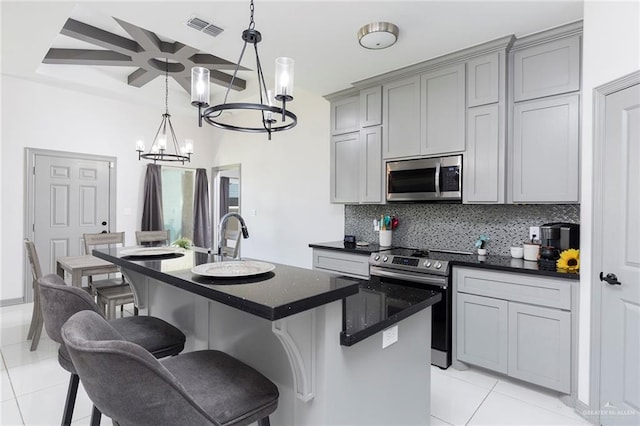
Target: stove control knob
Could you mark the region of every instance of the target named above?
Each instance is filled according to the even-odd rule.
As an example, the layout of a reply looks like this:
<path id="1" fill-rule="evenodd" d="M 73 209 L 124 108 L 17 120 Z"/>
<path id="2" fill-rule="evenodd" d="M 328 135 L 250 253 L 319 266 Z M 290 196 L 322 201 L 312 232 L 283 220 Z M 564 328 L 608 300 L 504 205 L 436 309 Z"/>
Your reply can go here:
<path id="1" fill-rule="evenodd" d="M 385 256 L 383 258 L 383 262 L 387 262 L 388 258 L 389 257 Z"/>
<path id="2" fill-rule="evenodd" d="M 441 269 L 442 265 L 440 262 L 438 262 L 435 264 L 435 268 L 437 269 Z"/>
<path id="3" fill-rule="evenodd" d="M 430 261 L 426 261 L 422 264 L 427 268 L 431 267 L 431 263 Z"/>
<path id="4" fill-rule="evenodd" d="M 374 259 L 375 261 L 379 261 L 380 257 L 380 255 L 375 255 Z"/>

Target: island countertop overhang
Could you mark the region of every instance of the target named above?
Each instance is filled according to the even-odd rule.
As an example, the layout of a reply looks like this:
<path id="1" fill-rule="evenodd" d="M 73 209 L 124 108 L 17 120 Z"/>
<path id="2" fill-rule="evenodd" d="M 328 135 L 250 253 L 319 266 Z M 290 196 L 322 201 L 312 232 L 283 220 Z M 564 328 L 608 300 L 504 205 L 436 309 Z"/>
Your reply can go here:
<path id="1" fill-rule="evenodd" d="M 359 280 L 330 273 L 274 263 L 276 270 L 259 276 L 234 279 L 212 279 L 195 275 L 191 271 L 191 267 L 198 263 L 207 263 L 211 257 L 185 250 L 184 257 L 167 257 L 134 259 L 119 255 L 123 248 L 93 250 L 93 255 L 127 269 L 211 300 L 218 302 L 271 321 L 277 320 L 342 299 L 359 292 Z M 201 257 L 205 261 L 197 262 L 196 256 Z"/>

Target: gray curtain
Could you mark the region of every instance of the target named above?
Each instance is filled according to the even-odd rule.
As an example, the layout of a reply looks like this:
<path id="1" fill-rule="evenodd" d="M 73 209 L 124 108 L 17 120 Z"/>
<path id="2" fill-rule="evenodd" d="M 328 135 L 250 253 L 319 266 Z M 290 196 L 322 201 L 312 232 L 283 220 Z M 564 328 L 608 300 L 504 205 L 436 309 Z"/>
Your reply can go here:
<path id="1" fill-rule="evenodd" d="M 220 218 L 229 212 L 229 177 L 220 177 Z"/>
<path id="2" fill-rule="evenodd" d="M 193 244 L 198 247 L 211 248 L 212 244 L 211 225 L 211 219 L 209 207 L 209 195 L 207 174 L 205 169 L 197 169 L 196 173 L 194 197 L 194 209 L 193 207 L 194 218 Z"/>
<path id="3" fill-rule="evenodd" d="M 141 228 L 142 231 L 164 230 L 164 226 L 162 204 L 162 191 L 161 166 L 156 164 L 148 164 L 145 177 L 143 210 Z"/>

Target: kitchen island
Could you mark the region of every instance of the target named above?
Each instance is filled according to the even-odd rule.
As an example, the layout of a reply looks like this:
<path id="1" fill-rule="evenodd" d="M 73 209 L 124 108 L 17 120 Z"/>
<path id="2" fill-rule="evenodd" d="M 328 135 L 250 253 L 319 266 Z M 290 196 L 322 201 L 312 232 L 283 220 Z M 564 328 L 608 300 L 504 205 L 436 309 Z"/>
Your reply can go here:
<path id="1" fill-rule="evenodd" d="M 211 349 L 222 350 L 254 367 L 277 384 L 280 392 L 279 407 L 271 417 L 273 425 L 319 425 L 428 424 L 430 417 L 430 376 L 431 307 L 441 296 L 428 290 L 404 289 L 399 286 L 376 286 L 368 282 L 324 272 L 276 264 L 274 270 L 257 276 L 233 279 L 204 277 L 191 273 L 192 266 L 212 260 L 206 255 L 187 251 L 174 255 L 145 258 L 131 258 L 120 254 L 123 249 L 95 250 L 94 255 L 118 265 L 133 287 L 140 313 L 157 316 L 177 326 L 187 335 L 186 350 Z M 396 326 L 397 341 L 383 349 L 382 330 Z"/>

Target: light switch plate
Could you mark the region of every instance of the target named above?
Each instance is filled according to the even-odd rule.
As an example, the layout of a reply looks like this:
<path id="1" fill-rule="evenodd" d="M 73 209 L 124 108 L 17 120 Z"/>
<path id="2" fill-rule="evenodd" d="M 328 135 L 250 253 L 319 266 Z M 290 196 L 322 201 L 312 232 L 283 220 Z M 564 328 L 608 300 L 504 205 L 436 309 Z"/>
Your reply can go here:
<path id="1" fill-rule="evenodd" d="M 383 331 L 382 336 L 382 347 L 383 349 L 387 347 L 396 342 L 397 342 L 398 338 L 398 327 L 397 325 Z"/>

